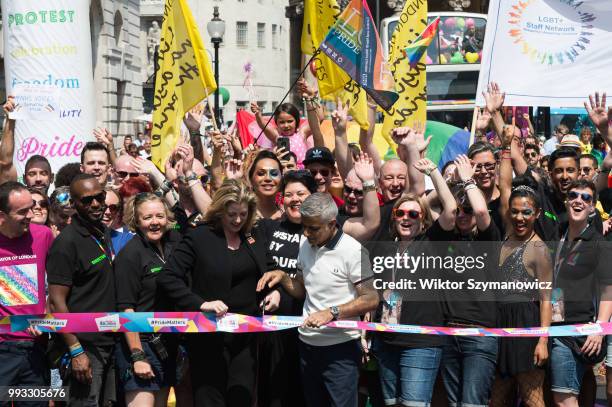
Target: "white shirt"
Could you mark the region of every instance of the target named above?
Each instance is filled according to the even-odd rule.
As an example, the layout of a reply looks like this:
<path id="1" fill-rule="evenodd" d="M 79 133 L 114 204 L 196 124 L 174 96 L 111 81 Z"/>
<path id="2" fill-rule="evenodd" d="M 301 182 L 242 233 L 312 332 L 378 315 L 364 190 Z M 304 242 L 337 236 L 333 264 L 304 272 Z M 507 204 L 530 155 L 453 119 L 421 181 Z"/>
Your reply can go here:
<path id="1" fill-rule="evenodd" d="M 543 145 L 543 155 L 549 155 L 557 149 L 559 142 L 556 136 L 553 135 L 550 139 L 546 140 L 546 141 Z"/>
<path id="2" fill-rule="evenodd" d="M 303 309 L 303 316 L 305 317 L 315 312 L 325 310 L 333 306 L 339 306 L 347 303 L 357 298 L 358 294 L 355 286 L 361 282 L 372 277 L 372 273 L 367 250 L 356 240 L 339 229 L 334 237 L 323 247 L 312 246 L 303 235 L 301 239 L 297 264 L 298 272 L 302 274 L 306 292 L 306 296 Z M 311 328 L 299 328 L 300 339 L 307 344 L 314 346 L 329 346 L 360 338 L 360 329 L 343 329 L 322 327 L 317 329 Z M 345 320 L 358 321 L 360 317 L 356 316 Z"/>

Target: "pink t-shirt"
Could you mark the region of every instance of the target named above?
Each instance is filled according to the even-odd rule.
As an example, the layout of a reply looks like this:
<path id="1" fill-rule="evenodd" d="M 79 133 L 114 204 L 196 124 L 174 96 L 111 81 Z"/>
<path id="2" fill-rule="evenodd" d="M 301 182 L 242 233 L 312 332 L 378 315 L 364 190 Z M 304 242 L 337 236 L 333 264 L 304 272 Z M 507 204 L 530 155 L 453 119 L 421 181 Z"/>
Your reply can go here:
<path id="1" fill-rule="evenodd" d="M 45 284 L 46 279 L 45 264 L 48 251 L 53 241 L 53 235 L 49 227 L 31 224 L 29 232 L 18 238 L 10 239 L 0 234 L 0 318 L 7 315 L 45 314 L 46 295 Z M 18 332 L 0 335 L 0 342 L 10 340 L 34 340 L 27 332 Z"/>
<path id="2" fill-rule="evenodd" d="M 297 157 L 297 165 L 299 169 L 304 169 L 303 160 L 305 159 L 305 155 L 308 149 L 314 147 L 314 141 L 312 135 L 305 140 L 304 134 L 299 130 L 289 137 L 290 149 Z M 261 147 L 265 149 L 272 150 L 274 147 L 274 145 L 267 137 L 263 136 L 258 140 L 257 144 Z"/>

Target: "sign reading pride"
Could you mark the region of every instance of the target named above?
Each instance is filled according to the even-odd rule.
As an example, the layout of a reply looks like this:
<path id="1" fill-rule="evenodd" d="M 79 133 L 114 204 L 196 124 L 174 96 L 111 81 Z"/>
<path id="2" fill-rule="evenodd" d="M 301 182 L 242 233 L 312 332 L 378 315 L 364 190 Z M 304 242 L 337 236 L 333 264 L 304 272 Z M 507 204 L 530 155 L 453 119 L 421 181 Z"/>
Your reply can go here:
<path id="1" fill-rule="evenodd" d="M 222 332 L 238 333 L 267 332 L 296 328 L 302 325 L 304 318 L 296 316 L 272 316 L 256 317 L 229 313 L 221 318 L 216 318 L 214 314 L 195 312 L 129 312 L 125 313 L 61 313 L 42 315 L 24 315 L 0 317 L 0 333 L 23 331 L 32 325 L 43 332 L 64 333 L 105 332 L 175 333 L 199 333 Z M 330 323 L 326 326 L 341 329 L 358 329 L 367 331 L 433 335 L 513 337 L 538 337 L 543 336 L 552 337 L 561 336 L 608 335 L 612 334 L 612 323 L 600 323 L 542 327 L 510 328 L 469 328 L 433 327 L 414 325 L 388 324 L 372 322 L 338 320 Z"/>
<path id="2" fill-rule="evenodd" d="M 38 154 L 46 157 L 50 162 L 53 170 L 57 171 L 64 164 L 80 160 L 80 154 L 85 142 L 91 139 L 95 121 L 95 108 L 89 13 L 89 2 L 80 0 L 23 0 L 17 1 L 1 0 L 4 37 L 4 57 L 7 95 L 14 95 L 17 104 L 15 116 L 17 120 L 14 163 L 18 173 L 23 173 L 26 161 L 32 156 Z"/>
<path id="3" fill-rule="evenodd" d="M 497 82 L 506 93 L 505 104 L 513 106 L 581 107 L 590 94 L 597 90 L 612 93 L 612 76 L 610 72 L 610 45 L 612 41 L 612 2 L 608 0 L 493 0 L 490 4 L 477 96 L 477 105 L 484 106 L 482 93 L 490 82 Z"/>

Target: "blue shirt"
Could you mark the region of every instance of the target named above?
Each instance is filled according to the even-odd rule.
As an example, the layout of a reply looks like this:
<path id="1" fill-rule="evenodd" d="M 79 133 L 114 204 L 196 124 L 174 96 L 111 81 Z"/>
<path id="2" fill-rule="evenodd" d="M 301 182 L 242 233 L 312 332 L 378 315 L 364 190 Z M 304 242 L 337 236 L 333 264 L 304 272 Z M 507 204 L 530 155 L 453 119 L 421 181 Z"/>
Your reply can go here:
<path id="1" fill-rule="evenodd" d="M 119 231 L 115 230 L 111 230 L 111 238 L 114 254 L 117 255 L 125 246 L 132 238 L 135 235 L 129 231 L 124 225 Z"/>

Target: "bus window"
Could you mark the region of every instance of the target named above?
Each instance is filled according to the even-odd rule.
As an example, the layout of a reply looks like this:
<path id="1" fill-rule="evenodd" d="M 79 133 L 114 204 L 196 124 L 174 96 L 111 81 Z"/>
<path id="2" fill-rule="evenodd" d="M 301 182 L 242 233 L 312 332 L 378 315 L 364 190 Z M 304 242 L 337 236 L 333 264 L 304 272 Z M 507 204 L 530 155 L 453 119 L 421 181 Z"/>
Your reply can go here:
<path id="1" fill-rule="evenodd" d="M 486 23 L 485 19 L 479 18 L 456 16 L 450 17 L 441 17 L 440 27 L 438 34 L 440 61 L 441 64 L 454 64 L 477 63 L 481 63 L 481 53 L 483 45 Z"/>
<path id="2" fill-rule="evenodd" d="M 477 89 L 478 75 L 478 71 L 456 71 L 452 72 L 427 72 L 427 80 L 428 102 L 439 101 L 446 101 L 449 103 L 462 100 L 473 101 Z"/>

